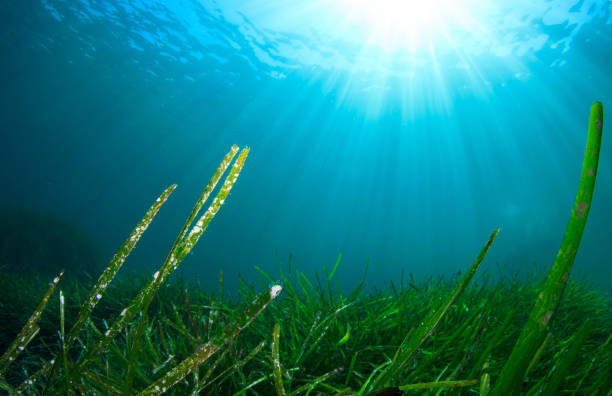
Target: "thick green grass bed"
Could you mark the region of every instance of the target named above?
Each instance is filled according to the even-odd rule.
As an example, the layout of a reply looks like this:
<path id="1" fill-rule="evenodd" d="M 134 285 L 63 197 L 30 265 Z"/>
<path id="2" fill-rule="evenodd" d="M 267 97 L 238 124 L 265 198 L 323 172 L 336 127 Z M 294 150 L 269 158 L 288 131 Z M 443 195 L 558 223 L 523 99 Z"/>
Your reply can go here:
<path id="1" fill-rule="evenodd" d="M 338 292 L 334 278 L 324 276 L 307 280 L 301 272 L 293 270 L 285 275 L 283 294 L 233 340 L 170 390 L 175 394 L 189 394 L 197 390 L 210 395 L 257 394 L 276 395 L 274 364 L 276 358 L 285 394 L 336 394 L 349 388 L 344 394 L 354 394 L 390 361 L 407 333 L 449 297 L 460 278 L 434 279 L 418 282 L 409 278 L 390 283 L 384 291 L 366 291 L 362 284 L 352 293 L 344 295 Z M 443 385 L 461 386 L 457 394 L 480 393 L 483 374 L 497 378 L 527 318 L 527 314 L 543 284 L 544 274 L 538 273 L 528 279 L 515 277 L 487 281 L 486 276 L 476 279 L 451 306 L 434 332 L 418 350 L 397 385 L 425 384 L 408 394 L 448 394 L 449 388 L 437 388 Z M 224 329 L 256 296 L 254 289 L 264 289 L 270 282 L 263 276 L 261 285 L 251 286 L 244 283 L 237 295 L 222 297 L 221 286 L 212 293 L 180 280 L 170 281 L 159 290 L 151 304 L 135 365 L 134 390 L 144 389 Z M 548 386 L 562 361 L 572 358 L 572 367 L 558 387 L 564 394 L 604 394 L 603 389 L 610 386 L 612 318 L 611 301 L 581 281 L 570 281 L 558 310 L 551 322 L 548 334 L 521 387 L 526 394 L 536 394 Z M 95 388 L 101 394 L 113 394 L 122 390 L 129 361 L 127 354 L 139 322 L 135 318 L 110 344 L 107 352 L 99 356 L 75 389 L 76 393 Z M 87 346 L 101 335 L 149 279 L 144 277 L 117 278 L 92 314 L 80 338 L 81 342 L 71 350 L 69 362 L 78 361 Z M 2 305 L 2 341 L 6 346 L 35 307 L 47 282 L 41 279 L 33 282 L 18 275 L 3 275 L 0 282 L 3 292 Z M 6 375 L 10 384 L 19 385 L 61 349 L 57 325 L 60 321 L 58 298 L 50 301 L 40 321 L 41 332 Z M 63 285 L 66 322 L 73 322 L 86 292 L 79 282 Z M 570 357 L 570 349 L 576 345 L 577 332 L 586 319 L 592 319 L 591 331 L 581 344 L 578 356 Z M 26 393 L 42 393 L 45 380 L 36 387 L 25 387 Z M 275 339 L 274 328 L 279 323 L 279 336 Z"/>

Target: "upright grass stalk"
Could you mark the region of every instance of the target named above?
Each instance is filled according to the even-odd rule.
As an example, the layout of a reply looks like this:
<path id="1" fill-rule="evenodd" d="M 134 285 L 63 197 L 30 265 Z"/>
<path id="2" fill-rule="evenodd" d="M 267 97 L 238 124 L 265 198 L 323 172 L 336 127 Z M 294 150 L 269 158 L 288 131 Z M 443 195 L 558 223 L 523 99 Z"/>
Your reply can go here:
<path id="1" fill-rule="evenodd" d="M 278 396 L 286 396 L 287 394 L 283 384 L 282 369 L 280 361 L 279 344 L 280 328 L 280 324 L 276 323 L 273 330 L 273 340 L 271 346 L 271 358 L 273 367 L 273 371 L 274 383 L 276 390 Z"/>
<path id="2" fill-rule="evenodd" d="M 602 136 L 603 118 L 603 107 L 601 102 L 595 102 L 591 108 L 586 147 L 580 180 L 573 208 L 562 244 L 542 290 L 538 297 L 522 332 L 491 391 L 491 396 L 502 396 L 518 394 L 528 365 L 547 333 L 547 326 L 556 310 L 562 297 L 568 280 L 587 220 L 590 209 L 596 178 Z"/>
<path id="3" fill-rule="evenodd" d="M 461 294 L 465 289 L 475 274 L 500 230 L 497 229 L 492 232 L 487 242 L 452 294 L 445 303 L 436 310 L 432 311 L 416 330 L 410 332 L 398 348 L 396 353 L 390 365 L 385 368 L 373 381 L 371 388 L 384 387 L 391 385 L 392 381 L 397 380 L 399 376 L 414 357 L 417 351 L 430 336 L 454 302 Z"/>
<path id="4" fill-rule="evenodd" d="M 64 370 L 64 372 L 68 372 L 68 366 L 67 351 L 65 341 L 65 301 L 63 293 L 61 288 L 59 292 L 60 312 L 60 332 L 61 350 L 60 354 Z M 67 377 L 63 378 L 67 381 Z M 67 386 L 70 384 L 66 383 L 65 385 Z"/>

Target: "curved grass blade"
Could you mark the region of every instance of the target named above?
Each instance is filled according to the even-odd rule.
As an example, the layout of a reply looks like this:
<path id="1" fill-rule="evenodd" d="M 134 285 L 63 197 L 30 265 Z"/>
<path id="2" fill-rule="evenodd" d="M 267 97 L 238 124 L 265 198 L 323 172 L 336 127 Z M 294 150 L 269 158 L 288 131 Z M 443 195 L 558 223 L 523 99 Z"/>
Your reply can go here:
<path id="1" fill-rule="evenodd" d="M 475 274 L 500 230 L 498 228 L 492 232 L 487 242 L 452 294 L 448 299 L 445 304 L 438 309 L 431 312 L 418 328 L 413 331 L 405 339 L 399 347 L 390 365 L 376 377 L 372 384 L 371 389 L 389 386 L 392 380 L 394 380 L 414 357 L 416 352 L 432 333 L 454 302 L 461 294 L 465 289 Z"/>
<path id="2" fill-rule="evenodd" d="M 384 368 L 389 366 L 393 362 L 385 361 L 379 365 L 374 368 L 366 380 L 365 380 L 357 394 L 358 395 L 364 395 L 365 390 L 371 388 L 370 384 L 375 381 L 375 377 L 380 371 L 380 373 L 384 372 Z M 378 391 L 379 393 L 385 389 L 377 391 L 370 392 L 365 396 L 369 396 L 376 395 Z M 389 388 L 384 388 L 387 389 Z"/>
<path id="3" fill-rule="evenodd" d="M 491 396 L 513 395 L 519 392 L 519 387 L 523 380 L 527 366 L 547 333 L 547 325 L 556 310 L 563 295 L 579 246 L 589 213 L 595 185 L 602 136 L 603 118 L 603 107 L 601 102 L 595 102 L 591 108 L 586 147 L 578 189 L 564 238 L 554 263 L 549 273 L 541 293 L 538 296 L 525 326 L 522 331 L 491 392 Z"/>
<path id="4" fill-rule="evenodd" d="M 0 377 L 2 377 L 7 369 L 18 356 L 26 347 L 39 331 L 39 327 L 37 323 L 48 301 L 63 273 L 63 270 L 58 276 L 54 278 L 48 290 L 35 310 L 15 339 L 0 359 Z"/>
<path id="5" fill-rule="evenodd" d="M 311 392 L 314 388 L 330 378 L 331 377 L 343 371 L 344 368 L 340 367 L 313 379 L 306 384 L 301 386 L 291 393 L 291 396 L 297 396 L 305 392 Z"/>
<path id="6" fill-rule="evenodd" d="M 180 381 L 209 358 L 244 329 L 279 295 L 282 290 L 281 286 L 275 285 L 269 291 L 261 293 L 239 317 L 239 318 L 225 327 L 222 333 L 200 347 L 192 354 L 171 370 L 163 377 L 152 384 L 139 394 L 142 395 L 157 395 L 165 392 L 171 387 Z"/>
<path id="7" fill-rule="evenodd" d="M 252 388 L 262 382 L 267 380 L 271 375 L 272 374 L 267 374 L 257 379 L 233 394 L 232 396 L 240 396 L 247 395 L 246 391 Z"/>
<path id="8" fill-rule="evenodd" d="M 340 253 L 334 266 L 331 272 L 327 277 L 327 280 L 330 281 L 334 275 L 337 269 L 342 257 L 342 254 Z"/>

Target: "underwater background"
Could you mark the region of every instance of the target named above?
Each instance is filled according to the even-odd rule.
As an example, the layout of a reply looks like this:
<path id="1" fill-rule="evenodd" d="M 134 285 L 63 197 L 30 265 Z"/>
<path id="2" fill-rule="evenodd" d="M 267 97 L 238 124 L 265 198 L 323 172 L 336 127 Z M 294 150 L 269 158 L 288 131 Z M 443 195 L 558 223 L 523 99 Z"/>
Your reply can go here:
<path id="1" fill-rule="evenodd" d="M 307 273 L 331 267 L 342 253 L 342 262 L 335 275 L 342 287 L 351 288 L 360 282 L 369 259 L 368 286 L 380 286 L 411 272 L 417 279 L 466 270 L 493 228 L 502 229 L 482 268 L 490 273 L 532 273 L 535 265 L 548 269 L 560 245 L 575 194 L 586 138 L 588 109 L 595 100 L 612 105 L 612 1 L 465 1 L 460 5 L 439 0 L 429 10 L 413 1 L 408 8 L 394 8 L 392 1 L 381 1 L 372 9 L 369 2 L 321 1 L 59 1 L 0 2 L 0 133 L 0 203 L 4 249 L 1 265 L 35 269 L 34 263 L 14 261 L 37 248 L 26 238 L 52 217 L 59 231 L 42 241 L 56 250 L 71 249 L 68 235 L 79 232 L 101 265 L 108 261 L 156 197 L 172 182 L 179 186 L 127 262 L 124 270 L 151 273 L 161 264 L 181 224 L 220 159 L 233 143 L 252 150 L 237 184 L 193 253 L 182 263 L 179 272 L 213 288 L 222 270 L 228 290 L 238 287 L 238 273 L 249 282 L 259 278 L 254 266 L 277 275 L 276 256 L 285 267 L 291 253 L 292 265 Z M 612 204 L 612 138 L 604 126 L 599 173 L 590 216 L 573 271 L 606 292 L 612 291 Z M 65 254 L 30 256 L 52 258 L 54 270 L 66 267 Z"/>

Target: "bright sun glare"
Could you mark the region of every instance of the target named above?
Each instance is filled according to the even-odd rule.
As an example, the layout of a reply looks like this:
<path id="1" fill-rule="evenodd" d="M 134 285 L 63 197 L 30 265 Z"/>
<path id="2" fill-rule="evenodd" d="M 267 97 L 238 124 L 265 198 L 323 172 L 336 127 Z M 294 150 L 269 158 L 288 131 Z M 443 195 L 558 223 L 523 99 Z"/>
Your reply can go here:
<path id="1" fill-rule="evenodd" d="M 439 40 L 453 41 L 453 30 L 471 31 L 479 26 L 474 20 L 473 14 L 476 9 L 475 0 L 337 0 L 338 11 L 345 15 L 344 23 L 348 27 L 353 27 L 366 30 L 368 43 L 391 49 L 405 48 L 414 50 L 423 47 L 433 47 Z"/>

